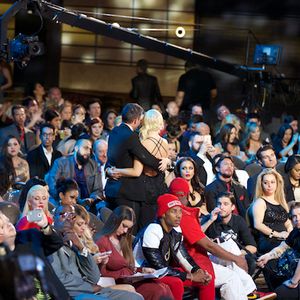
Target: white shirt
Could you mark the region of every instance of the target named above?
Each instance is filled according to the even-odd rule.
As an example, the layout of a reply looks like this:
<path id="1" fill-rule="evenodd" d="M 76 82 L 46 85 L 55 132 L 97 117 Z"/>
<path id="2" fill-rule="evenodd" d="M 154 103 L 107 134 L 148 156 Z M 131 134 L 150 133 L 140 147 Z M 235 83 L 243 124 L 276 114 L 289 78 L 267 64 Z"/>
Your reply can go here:
<path id="1" fill-rule="evenodd" d="M 215 178 L 215 174 L 213 172 L 213 167 L 211 162 L 206 156 L 201 153 L 199 153 L 198 151 L 197 156 L 204 161 L 204 165 L 203 166 L 207 174 L 207 180 L 206 185 L 208 185 L 212 182 L 213 182 Z"/>
<path id="2" fill-rule="evenodd" d="M 52 158 L 53 149 L 52 147 L 50 151 L 48 151 L 43 145 L 42 147 L 43 151 L 46 157 L 49 164 L 49 166 L 51 166 L 51 162 Z"/>

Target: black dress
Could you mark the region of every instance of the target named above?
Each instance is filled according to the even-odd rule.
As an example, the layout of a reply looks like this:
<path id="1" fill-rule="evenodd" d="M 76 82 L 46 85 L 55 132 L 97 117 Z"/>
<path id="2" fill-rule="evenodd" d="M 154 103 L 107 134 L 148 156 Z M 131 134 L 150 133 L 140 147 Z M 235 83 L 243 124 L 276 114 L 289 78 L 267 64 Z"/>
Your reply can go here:
<path id="1" fill-rule="evenodd" d="M 168 192 L 167 186 L 165 182 L 165 172 L 158 172 L 146 166 L 144 166 L 143 172 L 141 176 L 144 184 L 144 194 L 145 204 L 143 214 L 144 224 L 142 225 L 146 226 L 152 222 L 156 218 L 157 203 L 157 199 L 159 196 Z M 154 143 L 154 147 L 150 154 L 156 157 L 162 157 L 163 152 L 167 151 L 163 144 L 163 139 L 161 138 L 158 140 L 152 137 L 149 137 L 145 140 L 150 140 Z"/>
<path id="2" fill-rule="evenodd" d="M 273 230 L 279 232 L 286 231 L 285 223 L 288 219 L 288 212 L 280 205 L 274 205 L 262 198 L 265 201 L 266 205 L 266 209 L 263 221 L 263 225 L 264 224 Z M 260 232 L 259 236 L 258 245 L 258 249 L 261 254 L 267 253 L 268 252 L 272 250 L 273 248 L 278 246 L 278 245 L 283 241 L 274 237 L 270 238 L 266 235 Z"/>

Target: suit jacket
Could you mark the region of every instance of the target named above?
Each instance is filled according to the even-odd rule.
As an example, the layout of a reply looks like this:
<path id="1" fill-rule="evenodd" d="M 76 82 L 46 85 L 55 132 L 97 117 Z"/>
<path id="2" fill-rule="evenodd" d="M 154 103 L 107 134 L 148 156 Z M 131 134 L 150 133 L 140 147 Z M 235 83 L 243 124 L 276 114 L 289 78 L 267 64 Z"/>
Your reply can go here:
<path id="1" fill-rule="evenodd" d="M 137 157 L 143 164 L 151 167 L 156 170 L 158 170 L 159 164 L 159 160 L 150 154 L 142 145 L 136 132 L 133 132 L 126 124 L 122 123 L 119 127 L 116 127 L 111 131 L 108 142 L 108 160 L 106 166 L 114 166 L 117 168 L 132 168 L 134 158 Z M 114 180 L 108 177 L 105 188 L 105 195 L 109 198 L 116 198 L 120 197 L 134 201 L 144 201 L 142 176 L 138 177 L 122 177 L 118 180 Z"/>
<path id="2" fill-rule="evenodd" d="M 44 177 L 48 172 L 56 159 L 62 156 L 62 154 L 58 151 L 54 149 L 53 149 L 51 161 L 51 165 L 49 165 L 49 163 L 44 153 L 42 145 L 39 145 L 38 147 L 33 150 L 29 151 L 27 155 L 27 161 L 29 165 L 30 171 L 30 176 L 31 178 L 36 176 L 42 179 L 44 179 Z"/>
<path id="3" fill-rule="evenodd" d="M 55 160 L 49 172 L 45 175 L 45 179 L 49 187 L 49 191 L 52 197 L 56 199 L 57 197 L 56 183 L 57 179 L 64 177 L 65 178 L 70 178 L 75 179 L 75 161 L 74 154 L 66 157 L 61 157 Z M 84 171 L 87 187 L 89 193 L 91 198 L 102 197 L 103 193 L 102 181 L 97 169 L 97 163 L 91 159 L 90 159 L 84 167 Z"/>
<path id="4" fill-rule="evenodd" d="M 24 128 L 25 133 L 25 137 L 24 142 L 21 142 L 21 151 L 25 154 L 27 154 L 29 150 L 31 150 L 36 143 L 36 138 L 34 133 L 30 130 L 26 128 Z M 8 126 L 1 129 L 0 132 L 0 136 L 2 137 L 0 140 L 0 148 L 1 152 L 2 150 L 4 139 L 5 136 L 11 135 L 15 136 L 19 141 L 20 139 L 20 135 L 16 125 L 14 124 L 12 124 Z"/>
<path id="5" fill-rule="evenodd" d="M 226 192 L 227 191 L 227 187 L 226 183 L 218 178 L 216 178 L 216 180 L 212 182 L 212 183 L 205 187 L 204 194 L 207 207 L 208 211 L 211 212 L 216 206 L 216 196 L 222 192 Z M 231 186 L 231 191 L 234 195 L 236 203 L 236 207 L 240 215 L 245 218 L 247 208 L 249 207 L 249 200 L 248 196 L 247 191 L 243 186 L 238 183 L 234 181 L 232 181 Z"/>

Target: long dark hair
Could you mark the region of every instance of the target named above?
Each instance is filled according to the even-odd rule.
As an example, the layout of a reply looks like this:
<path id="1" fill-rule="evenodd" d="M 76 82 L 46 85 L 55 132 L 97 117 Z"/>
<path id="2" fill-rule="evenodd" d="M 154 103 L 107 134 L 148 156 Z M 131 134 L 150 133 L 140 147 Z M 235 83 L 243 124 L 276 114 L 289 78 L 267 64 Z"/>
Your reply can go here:
<path id="1" fill-rule="evenodd" d="M 191 180 L 191 184 L 193 189 L 201 194 L 203 194 L 204 190 L 204 186 L 203 185 L 200 181 L 200 179 L 198 175 L 198 168 L 194 160 L 190 157 L 181 157 L 177 162 L 174 169 L 176 177 L 181 177 L 180 170 L 180 168 L 181 164 L 187 161 L 191 162 L 193 164 L 194 170 L 194 175 L 192 179 Z"/>
<path id="2" fill-rule="evenodd" d="M 290 129 L 292 134 L 290 139 L 287 144 L 289 144 L 291 141 L 293 137 L 293 130 L 291 126 L 289 124 L 285 123 L 281 125 L 278 131 L 276 136 L 274 138 L 274 144 L 278 145 L 278 144 L 282 146 L 282 140 L 284 136 L 286 131 L 289 129 Z"/>
<path id="3" fill-rule="evenodd" d="M 229 142 L 229 138 L 231 133 L 231 131 L 233 128 L 237 128 L 232 124 L 230 123 L 226 123 L 220 130 L 220 135 L 219 133 L 220 138 L 220 142 L 224 151 L 227 151 L 227 146 Z M 236 139 L 233 144 L 238 144 L 238 140 Z"/>
<path id="4" fill-rule="evenodd" d="M 4 141 L 0 161 L 0 163 L 7 173 L 7 178 L 11 183 L 16 176 L 16 174 L 15 169 L 13 165 L 12 158 L 8 153 L 8 144 L 11 139 L 16 139 L 20 146 L 20 142 L 17 137 L 16 137 L 12 135 L 8 135 Z"/>
<path id="5" fill-rule="evenodd" d="M 291 177 L 291 170 L 296 166 L 294 165 L 300 164 L 300 155 L 296 154 L 295 154 L 291 156 L 290 155 L 285 165 L 284 170 L 285 168 L 285 173 L 289 174 Z"/>
<path id="6" fill-rule="evenodd" d="M 109 236 L 116 232 L 123 220 L 127 220 L 132 221 L 135 225 L 135 214 L 132 208 L 122 205 L 114 209 L 113 211 L 105 223 L 100 233 L 100 237 L 103 236 Z M 131 266 L 134 266 L 134 260 L 132 246 L 132 241 L 133 241 L 131 232 L 133 231 L 131 227 L 125 234 L 120 237 L 120 244 L 124 257 Z"/>

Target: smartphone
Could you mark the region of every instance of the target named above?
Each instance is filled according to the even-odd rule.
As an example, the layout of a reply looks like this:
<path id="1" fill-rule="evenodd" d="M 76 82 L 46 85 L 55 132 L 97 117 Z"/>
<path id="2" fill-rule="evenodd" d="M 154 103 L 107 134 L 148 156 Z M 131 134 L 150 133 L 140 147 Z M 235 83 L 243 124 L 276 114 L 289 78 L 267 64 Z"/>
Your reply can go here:
<path id="1" fill-rule="evenodd" d="M 204 139 L 203 142 L 210 144 L 212 143 L 211 139 L 211 135 L 204 135 Z"/>
<path id="2" fill-rule="evenodd" d="M 109 251 L 96 253 L 94 256 L 107 256 L 111 254 L 112 252 L 110 249 Z"/>
<path id="3" fill-rule="evenodd" d="M 27 221 L 30 222 L 38 222 L 42 220 L 43 218 L 43 210 L 41 209 L 36 209 L 29 211 L 27 215 Z"/>

